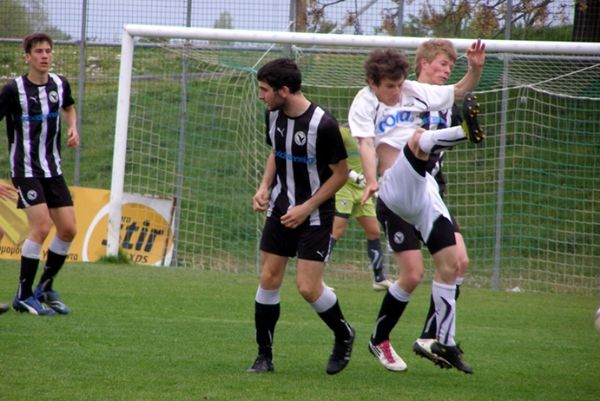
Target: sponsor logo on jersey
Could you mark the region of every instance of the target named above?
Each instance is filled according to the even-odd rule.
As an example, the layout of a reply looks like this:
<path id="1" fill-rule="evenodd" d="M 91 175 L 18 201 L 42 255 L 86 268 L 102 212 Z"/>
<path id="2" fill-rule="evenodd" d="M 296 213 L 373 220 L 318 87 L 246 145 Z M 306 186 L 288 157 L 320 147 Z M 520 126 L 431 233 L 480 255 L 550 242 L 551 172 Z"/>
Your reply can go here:
<path id="1" fill-rule="evenodd" d="M 316 163 L 316 157 L 294 156 L 282 151 L 277 151 L 275 154 L 276 157 L 281 159 L 288 160 L 289 160 L 295 163 L 300 163 L 304 164 L 311 165 Z"/>
<path id="2" fill-rule="evenodd" d="M 42 121 L 46 120 L 55 119 L 58 117 L 58 112 L 50 112 L 52 113 L 45 114 L 29 115 L 25 115 L 21 116 L 21 121 Z"/>
<path id="3" fill-rule="evenodd" d="M 378 133 L 381 134 L 385 133 L 388 130 L 401 125 L 412 125 L 415 121 L 415 117 L 411 111 L 399 110 L 395 113 L 386 115 L 379 121 L 377 125 Z"/>

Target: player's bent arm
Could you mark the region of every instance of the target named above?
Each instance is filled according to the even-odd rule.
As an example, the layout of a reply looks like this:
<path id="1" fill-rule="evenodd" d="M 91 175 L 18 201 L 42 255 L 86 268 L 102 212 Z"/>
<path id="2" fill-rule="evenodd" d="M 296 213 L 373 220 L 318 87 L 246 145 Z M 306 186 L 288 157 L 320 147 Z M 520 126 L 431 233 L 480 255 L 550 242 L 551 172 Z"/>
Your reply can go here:
<path id="1" fill-rule="evenodd" d="M 455 99 L 462 99 L 466 93 L 475 89 L 480 81 L 485 61 L 485 44 L 479 39 L 473 43 L 467 51 L 468 67 L 467 73 L 463 77 L 461 80 L 454 85 L 454 89 Z"/>
<path id="2" fill-rule="evenodd" d="M 268 203 L 270 190 L 270 186 L 274 179 L 276 171 L 275 158 L 274 152 L 271 152 L 267 158 L 264 170 L 263 177 L 255 195 L 253 196 L 252 201 L 254 210 L 261 212 L 266 210 Z"/>
<path id="3" fill-rule="evenodd" d="M 377 178 L 377 159 L 374 141 L 373 137 L 358 137 L 359 147 L 359 153 L 366 183 L 361 201 L 362 206 L 374 193 L 376 193 L 379 188 Z"/>

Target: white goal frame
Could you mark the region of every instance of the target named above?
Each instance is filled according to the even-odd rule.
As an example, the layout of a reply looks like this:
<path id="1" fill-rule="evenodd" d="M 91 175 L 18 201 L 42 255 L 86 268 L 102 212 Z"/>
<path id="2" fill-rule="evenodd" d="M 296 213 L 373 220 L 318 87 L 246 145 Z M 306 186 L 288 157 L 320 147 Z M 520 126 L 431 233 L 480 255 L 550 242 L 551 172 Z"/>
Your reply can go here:
<path id="1" fill-rule="evenodd" d="M 241 41 L 259 43 L 271 43 L 293 45 L 308 45 L 315 44 L 329 46 L 349 46 L 366 48 L 391 47 L 413 50 L 428 38 L 377 36 L 365 36 L 338 34 L 301 33 L 287 32 L 274 32 L 251 30 L 233 30 L 154 25 L 127 24 L 123 27 L 115 132 L 115 138 L 112 169 L 112 176 L 109 209 L 107 244 L 107 256 L 115 256 L 119 253 L 120 233 L 124 187 L 125 167 L 128 130 L 133 61 L 136 38 L 151 38 L 217 41 Z M 561 54 L 580 55 L 600 54 L 600 43 L 488 40 L 484 40 L 487 51 L 497 53 Z M 473 39 L 449 39 L 458 50 L 465 51 L 473 43 Z M 498 200 L 499 214 L 502 209 L 502 199 Z M 497 223 L 498 230 L 502 225 Z"/>

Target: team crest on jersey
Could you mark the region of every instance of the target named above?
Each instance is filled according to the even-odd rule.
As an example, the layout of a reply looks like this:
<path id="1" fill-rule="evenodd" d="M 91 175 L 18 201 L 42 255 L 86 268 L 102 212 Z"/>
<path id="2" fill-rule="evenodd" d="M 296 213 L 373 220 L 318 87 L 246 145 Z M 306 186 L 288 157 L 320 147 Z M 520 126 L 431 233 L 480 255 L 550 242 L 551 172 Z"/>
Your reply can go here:
<path id="1" fill-rule="evenodd" d="M 294 134 L 294 141 L 298 146 L 302 146 L 306 144 L 307 139 L 307 135 L 303 131 L 299 131 Z"/>
<path id="2" fill-rule="evenodd" d="M 32 190 L 27 191 L 27 193 L 26 195 L 28 200 L 33 201 L 36 199 L 37 199 L 38 195 L 36 191 L 32 189 Z"/>
<path id="3" fill-rule="evenodd" d="M 51 103 L 57 103 L 59 99 L 58 94 L 56 91 L 51 91 L 48 96 L 49 99 Z"/>
<path id="4" fill-rule="evenodd" d="M 404 234 L 401 232 L 396 232 L 393 237 L 393 239 L 394 243 L 398 244 L 402 244 L 404 242 L 405 238 Z"/>

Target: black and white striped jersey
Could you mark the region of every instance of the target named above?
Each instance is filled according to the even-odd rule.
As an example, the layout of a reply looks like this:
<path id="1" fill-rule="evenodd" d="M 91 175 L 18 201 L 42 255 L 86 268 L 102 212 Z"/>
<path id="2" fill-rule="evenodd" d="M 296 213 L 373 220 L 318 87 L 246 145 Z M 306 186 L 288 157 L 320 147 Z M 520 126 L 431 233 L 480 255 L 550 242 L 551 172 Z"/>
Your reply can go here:
<path id="1" fill-rule="evenodd" d="M 0 119 L 6 118 L 11 173 L 11 177 L 52 177 L 61 175 L 61 110 L 74 104 L 69 83 L 65 77 L 51 73 L 47 83 L 43 85 L 34 84 L 25 75 L 9 81 L 0 92 Z"/>
<path id="2" fill-rule="evenodd" d="M 276 173 L 271 189 L 271 194 L 267 217 L 282 217 L 290 207 L 303 203 L 317 192 L 321 185 L 333 175 L 328 165 L 335 164 L 348 157 L 346 152 L 336 119 L 316 104 L 312 103 L 307 111 L 297 118 L 291 118 L 285 115 L 282 110 L 271 111 L 266 113 L 266 141 L 273 149 L 275 155 Z M 309 224 L 313 226 L 332 224 L 335 210 L 333 197 L 326 201 L 309 216 Z"/>

